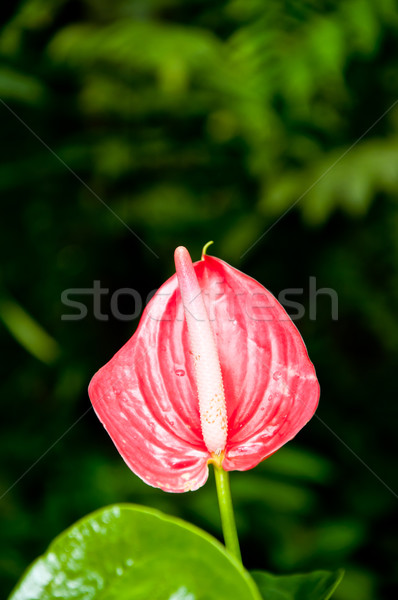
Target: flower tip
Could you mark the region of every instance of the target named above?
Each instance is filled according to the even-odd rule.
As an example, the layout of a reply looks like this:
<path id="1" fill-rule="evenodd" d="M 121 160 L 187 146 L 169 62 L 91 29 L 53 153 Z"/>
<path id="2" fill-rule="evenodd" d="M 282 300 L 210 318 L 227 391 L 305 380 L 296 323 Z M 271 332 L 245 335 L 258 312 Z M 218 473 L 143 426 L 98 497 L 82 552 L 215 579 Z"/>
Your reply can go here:
<path id="1" fill-rule="evenodd" d="M 202 250 L 201 260 L 204 260 L 205 256 L 206 256 L 208 247 L 214 243 L 214 241 L 210 241 L 206 243 Z"/>

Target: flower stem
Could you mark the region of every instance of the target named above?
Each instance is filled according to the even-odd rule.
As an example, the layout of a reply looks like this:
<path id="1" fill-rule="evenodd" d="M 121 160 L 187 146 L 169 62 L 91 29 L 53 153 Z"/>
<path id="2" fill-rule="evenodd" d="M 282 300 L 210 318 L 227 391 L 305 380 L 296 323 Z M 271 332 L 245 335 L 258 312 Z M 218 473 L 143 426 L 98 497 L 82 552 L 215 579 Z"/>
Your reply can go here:
<path id="1" fill-rule="evenodd" d="M 239 543 L 235 521 L 229 482 L 229 474 L 220 466 L 214 463 L 215 476 L 218 499 L 225 545 L 228 551 L 240 562 L 242 562 Z"/>

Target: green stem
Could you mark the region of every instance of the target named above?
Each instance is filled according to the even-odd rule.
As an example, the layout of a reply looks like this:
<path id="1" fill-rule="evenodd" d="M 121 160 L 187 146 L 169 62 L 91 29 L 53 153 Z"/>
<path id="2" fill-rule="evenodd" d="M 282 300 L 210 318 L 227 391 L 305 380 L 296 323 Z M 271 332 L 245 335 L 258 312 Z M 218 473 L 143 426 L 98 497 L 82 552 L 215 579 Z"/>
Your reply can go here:
<path id="1" fill-rule="evenodd" d="M 230 489 L 228 472 L 221 467 L 214 464 L 215 476 L 219 506 L 221 517 L 222 527 L 226 549 L 240 562 L 242 562 L 239 544 L 233 509 Z"/>

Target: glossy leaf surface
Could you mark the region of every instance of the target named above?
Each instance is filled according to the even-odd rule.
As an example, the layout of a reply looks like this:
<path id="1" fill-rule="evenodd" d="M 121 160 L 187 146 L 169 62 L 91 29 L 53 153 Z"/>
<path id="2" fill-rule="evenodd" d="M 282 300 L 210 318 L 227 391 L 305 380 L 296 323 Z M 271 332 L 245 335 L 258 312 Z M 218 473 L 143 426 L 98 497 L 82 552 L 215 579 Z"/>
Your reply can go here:
<path id="1" fill-rule="evenodd" d="M 311 573 L 277 576 L 271 574 L 263 571 L 255 571 L 251 573 L 258 586 L 264 600 L 328 600 L 331 596 L 341 581 L 344 573 L 341 569 L 334 572 L 322 571 L 315 571 Z"/>
<path id="2" fill-rule="evenodd" d="M 193 265 L 215 337 L 223 379 L 228 422 L 228 431 L 223 468 L 227 470 L 246 470 L 252 468 L 295 436 L 313 414 L 318 403 L 319 387 L 313 367 L 300 334 L 280 304 L 261 284 L 217 258 L 207 256 Z M 191 349 L 177 277 L 173 275 L 157 292 L 145 310 L 136 333 L 124 346 L 92 379 L 89 392 L 95 410 L 129 467 L 146 482 L 168 491 L 179 492 L 198 488 L 206 481 L 210 454 L 203 441 L 194 371 L 194 357 Z"/>
<path id="3" fill-rule="evenodd" d="M 98 511 L 81 520 L 54 540 L 45 554 L 32 564 L 8 600 L 52 600 L 56 598 L 82 600 L 261 600 L 258 590 L 250 576 L 224 549 L 215 539 L 194 526 L 156 511 L 132 505 L 115 505 Z"/>

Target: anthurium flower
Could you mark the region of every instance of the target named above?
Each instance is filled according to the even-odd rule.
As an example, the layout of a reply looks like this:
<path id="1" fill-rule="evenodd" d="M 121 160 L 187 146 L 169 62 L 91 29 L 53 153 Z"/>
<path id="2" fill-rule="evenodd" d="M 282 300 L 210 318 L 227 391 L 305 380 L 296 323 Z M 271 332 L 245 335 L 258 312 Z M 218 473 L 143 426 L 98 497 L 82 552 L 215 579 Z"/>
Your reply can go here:
<path id="1" fill-rule="evenodd" d="M 94 409 L 128 466 L 147 483 L 166 491 L 179 492 L 197 489 L 205 483 L 208 475 L 208 462 L 214 462 L 227 471 L 251 469 L 294 437 L 313 415 L 318 403 L 319 387 L 313 367 L 300 334 L 285 311 L 272 294 L 259 283 L 218 258 L 205 255 L 193 265 L 187 249 L 180 247 L 175 252 L 176 273 L 162 285 L 147 306 L 135 334 L 108 363 L 95 374 L 89 386 L 89 393 Z"/>

